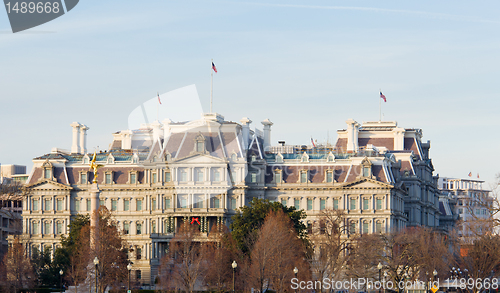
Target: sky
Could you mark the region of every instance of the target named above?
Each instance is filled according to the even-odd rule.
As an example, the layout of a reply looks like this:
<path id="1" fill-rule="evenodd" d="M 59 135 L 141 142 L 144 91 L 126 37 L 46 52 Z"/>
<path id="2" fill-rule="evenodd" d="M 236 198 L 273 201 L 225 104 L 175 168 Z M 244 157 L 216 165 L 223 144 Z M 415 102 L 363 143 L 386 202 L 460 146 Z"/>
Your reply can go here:
<path id="1" fill-rule="evenodd" d="M 400 127 L 423 129 L 423 141 L 431 140 L 431 155 L 436 173 L 443 177 L 467 178 L 468 172 L 492 185 L 500 170 L 498 126 L 500 121 L 499 109 L 500 77 L 500 1 L 279 1 L 275 0 L 249 1 L 172 1 L 84 0 L 68 13 L 50 22 L 23 32 L 12 33 L 5 9 L 0 15 L 0 163 L 32 166 L 31 159 L 49 152 L 54 147 L 70 149 L 72 136 L 71 122 L 76 121 L 89 126 L 87 149 L 107 149 L 114 132 L 128 128 L 128 116 L 135 108 L 160 94 L 195 84 L 203 111 L 209 112 L 211 58 L 219 71 L 214 76 L 214 111 L 235 122 L 246 116 L 253 121 L 252 127 L 262 129 L 261 120 L 272 120 L 272 141 L 284 140 L 289 144 L 309 144 L 311 137 L 319 142 L 336 141 L 336 130 L 346 128 L 345 120 L 351 118 L 359 122 L 379 120 L 379 90 L 388 98 L 382 105 L 383 120 L 396 121 Z"/>

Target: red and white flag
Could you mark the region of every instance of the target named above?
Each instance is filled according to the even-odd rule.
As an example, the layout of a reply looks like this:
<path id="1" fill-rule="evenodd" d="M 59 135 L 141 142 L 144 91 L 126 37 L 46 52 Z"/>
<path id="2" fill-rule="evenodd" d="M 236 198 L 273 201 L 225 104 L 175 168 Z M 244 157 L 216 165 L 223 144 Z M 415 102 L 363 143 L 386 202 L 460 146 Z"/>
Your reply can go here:
<path id="1" fill-rule="evenodd" d="M 216 74 L 217 72 L 217 70 L 215 65 L 212 61 L 212 69 L 213 69 Z"/>
<path id="2" fill-rule="evenodd" d="M 311 136 L 311 142 L 314 148 L 316 148 L 316 146 L 313 139 L 312 138 Z"/>
<path id="3" fill-rule="evenodd" d="M 472 177 L 472 172 L 469 172 L 468 177 Z"/>
<path id="4" fill-rule="evenodd" d="M 162 104 L 161 101 L 159 94 L 160 93 L 156 93 L 158 94 L 158 100 L 159 104 Z"/>
<path id="5" fill-rule="evenodd" d="M 380 92 L 380 99 L 381 97 L 384 101 L 385 103 L 386 101 L 386 99 L 385 94 L 384 96 L 382 92 Z"/>

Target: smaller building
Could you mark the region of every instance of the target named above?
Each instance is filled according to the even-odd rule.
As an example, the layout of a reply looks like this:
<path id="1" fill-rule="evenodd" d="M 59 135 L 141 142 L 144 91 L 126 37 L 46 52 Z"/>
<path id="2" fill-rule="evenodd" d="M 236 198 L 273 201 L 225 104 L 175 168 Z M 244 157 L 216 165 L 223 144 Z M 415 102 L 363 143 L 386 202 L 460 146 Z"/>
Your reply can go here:
<path id="1" fill-rule="evenodd" d="M 16 165 L 10 164 L 12 165 L 1 165 L 0 168 L 0 184 L 5 183 L 3 182 L 7 183 L 13 181 L 17 181 L 23 184 L 25 183 L 29 176 L 29 174 L 26 174 L 26 166 L 20 165 Z"/>
<path id="2" fill-rule="evenodd" d="M 457 228 L 460 236 L 471 236 L 473 233 L 472 229 L 476 230 L 481 228 L 487 226 L 492 216 L 491 212 L 491 208 L 493 201 L 490 190 L 483 189 L 483 185 L 484 181 L 468 179 L 460 179 L 443 177 L 438 180 L 438 186 L 441 191 L 443 199 L 447 199 L 452 213 L 457 215 L 457 219 L 463 224 Z"/>

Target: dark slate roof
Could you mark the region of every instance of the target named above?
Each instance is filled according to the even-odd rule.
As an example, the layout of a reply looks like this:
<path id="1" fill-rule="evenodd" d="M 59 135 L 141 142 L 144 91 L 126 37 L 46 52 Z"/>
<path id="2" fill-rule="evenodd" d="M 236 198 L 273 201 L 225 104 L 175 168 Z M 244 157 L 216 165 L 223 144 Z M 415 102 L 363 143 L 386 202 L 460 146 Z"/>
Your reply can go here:
<path id="1" fill-rule="evenodd" d="M 371 144 L 376 147 L 385 147 L 389 150 L 393 150 L 394 148 L 394 139 L 392 138 L 358 138 L 358 143 L 359 147 L 365 147 L 369 144 Z"/>
<path id="2" fill-rule="evenodd" d="M 419 150 L 416 139 L 414 138 L 404 138 L 404 149 L 407 150 L 411 150 L 419 160 L 421 158 Z"/>

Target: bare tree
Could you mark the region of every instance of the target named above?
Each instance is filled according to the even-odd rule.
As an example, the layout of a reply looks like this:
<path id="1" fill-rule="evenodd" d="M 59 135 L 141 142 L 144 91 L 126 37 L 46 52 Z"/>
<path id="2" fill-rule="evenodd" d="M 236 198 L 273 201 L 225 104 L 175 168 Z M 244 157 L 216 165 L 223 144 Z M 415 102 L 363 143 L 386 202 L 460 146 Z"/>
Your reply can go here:
<path id="1" fill-rule="evenodd" d="M 288 292 L 292 289 L 290 288 L 291 280 L 294 276 L 293 271 L 294 267 L 300 267 L 302 275 L 306 275 L 310 271 L 308 264 L 305 260 L 305 250 L 304 243 L 297 236 L 289 217 L 281 211 L 271 211 L 268 215 L 258 234 L 258 239 L 254 245 L 251 252 L 251 262 L 248 272 L 249 284 L 257 288 L 262 292 L 266 289 L 272 288 L 275 292 Z"/>
<path id="2" fill-rule="evenodd" d="M 26 288 L 31 286 L 34 279 L 33 267 L 23 245 L 20 241 L 18 237 L 15 237 L 14 241 L 8 251 L 3 260 L 3 266 L 5 270 L 5 284 L 15 292 L 18 289 Z"/>
<path id="3" fill-rule="evenodd" d="M 206 245 L 200 242 L 200 234 L 199 230 L 196 226 L 190 225 L 186 222 L 180 228 L 170 243 L 169 252 L 166 256 L 162 258 L 160 266 L 160 285 L 164 290 L 171 289 L 180 289 L 187 292 L 193 292 L 196 286 L 203 283 L 206 270 Z"/>
<path id="4" fill-rule="evenodd" d="M 237 244 L 226 226 L 222 226 L 220 231 L 215 229 L 209 236 L 209 241 L 206 248 L 206 272 L 205 281 L 209 289 L 214 289 L 218 292 L 228 291 L 228 290 L 232 289 L 232 273 L 230 269 L 232 262 L 237 258 Z"/>

